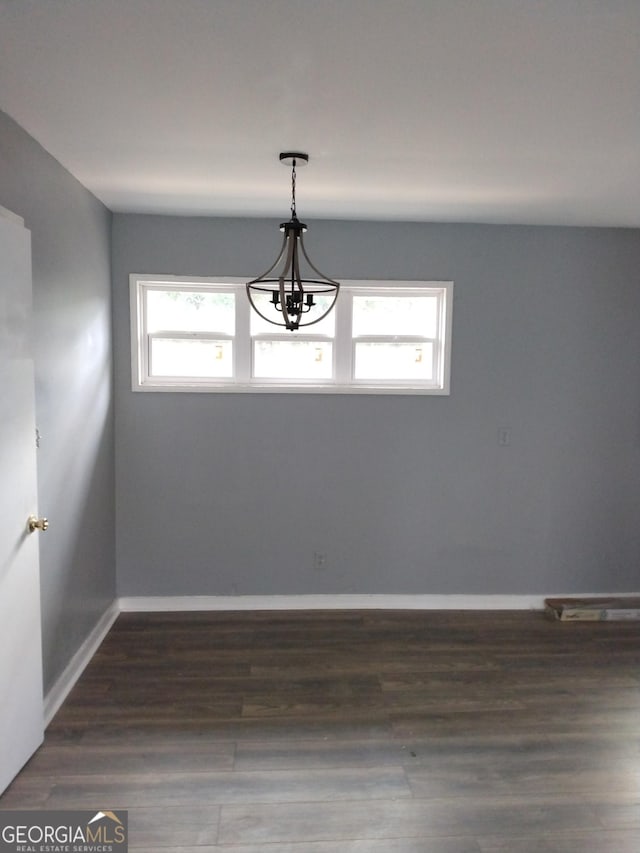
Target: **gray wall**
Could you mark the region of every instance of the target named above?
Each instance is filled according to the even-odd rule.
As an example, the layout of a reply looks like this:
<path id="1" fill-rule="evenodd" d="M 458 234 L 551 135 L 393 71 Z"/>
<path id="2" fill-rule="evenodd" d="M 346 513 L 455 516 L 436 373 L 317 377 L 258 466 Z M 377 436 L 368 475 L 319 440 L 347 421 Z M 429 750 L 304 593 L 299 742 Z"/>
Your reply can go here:
<path id="1" fill-rule="evenodd" d="M 111 351 L 110 244 L 111 214 L 6 114 L 0 112 L 0 204 L 22 216 L 32 235 L 34 311 L 34 343 L 37 423 L 42 436 L 38 459 L 39 510 L 50 519 L 50 529 L 40 537 L 44 678 L 45 692 L 53 683 L 113 599 L 115 593 L 114 450 Z"/>
<path id="2" fill-rule="evenodd" d="M 449 397 L 178 394 L 131 393 L 130 384 L 128 273 L 255 276 L 274 258 L 280 237 L 275 221 L 115 215 L 113 232 L 116 404 L 117 558 L 119 595 L 342 593 L 569 593 L 640 590 L 640 332 L 640 231 L 620 230 L 312 221 L 306 243 L 319 268 L 338 278 L 426 278 L 455 280 L 452 393 Z M 313 570 L 313 551 L 328 553 L 326 570 Z M 498 428 L 512 429 L 511 446 L 498 447 Z"/>

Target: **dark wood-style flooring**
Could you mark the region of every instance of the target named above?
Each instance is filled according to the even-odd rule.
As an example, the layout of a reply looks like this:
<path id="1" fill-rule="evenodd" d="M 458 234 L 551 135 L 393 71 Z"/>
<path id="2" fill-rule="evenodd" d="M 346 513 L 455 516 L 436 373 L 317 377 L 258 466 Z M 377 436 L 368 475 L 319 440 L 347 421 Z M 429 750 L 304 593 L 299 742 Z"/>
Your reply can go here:
<path id="1" fill-rule="evenodd" d="M 539 613 L 301 612 L 259 613 L 122 614 L 47 731 L 45 743 L 0 800 L 0 808 L 129 809 L 130 849 L 142 853 L 170 850 L 179 853 L 426 853 L 633 853 L 640 851 L 640 623 L 553 623 Z"/>

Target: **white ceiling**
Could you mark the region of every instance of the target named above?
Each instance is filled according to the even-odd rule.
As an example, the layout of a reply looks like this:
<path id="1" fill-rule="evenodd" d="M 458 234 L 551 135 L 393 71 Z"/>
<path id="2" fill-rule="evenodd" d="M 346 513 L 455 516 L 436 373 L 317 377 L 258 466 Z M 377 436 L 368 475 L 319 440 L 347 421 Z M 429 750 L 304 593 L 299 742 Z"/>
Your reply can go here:
<path id="1" fill-rule="evenodd" d="M 280 150 L 308 150 L 311 164 L 298 172 L 298 211 L 301 218 L 335 217 L 443 221 L 640 226 L 640 0 L 0 0 L 0 105 L 112 210 L 188 214 L 288 216 L 291 173 L 277 162 Z"/>

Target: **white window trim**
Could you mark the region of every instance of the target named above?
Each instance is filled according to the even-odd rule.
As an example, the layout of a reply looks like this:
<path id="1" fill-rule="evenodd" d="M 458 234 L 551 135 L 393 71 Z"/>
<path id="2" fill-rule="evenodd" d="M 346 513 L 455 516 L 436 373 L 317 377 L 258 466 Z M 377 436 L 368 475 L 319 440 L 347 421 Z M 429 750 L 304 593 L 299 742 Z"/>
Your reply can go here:
<path id="1" fill-rule="evenodd" d="M 314 333 L 312 329 L 281 333 L 275 325 L 273 333 L 250 337 L 250 305 L 243 288 L 250 277 L 198 277 L 130 274 L 131 354 L 132 390 L 136 392 L 265 393 L 288 393 L 418 395 L 445 396 L 450 394 L 453 281 L 342 280 L 336 309 L 336 333 L 334 338 Z M 145 327 L 145 313 L 142 308 L 146 287 L 173 289 L 178 287 L 197 291 L 209 287 L 213 290 L 230 290 L 237 294 L 236 336 L 201 333 L 194 335 L 182 333 L 185 337 L 228 339 L 234 340 L 234 376 L 243 378 L 221 379 L 196 379 L 192 377 L 150 378 L 148 374 L 148 347 L 149 336 Z M 417 384 L 410 381 L 377 382 L 350 378 L 356 341 L 373 339 L 429 342 L 435 339 L 412 336 L 371 336 L 351 338 L 351 298 L 347 296 L 373 292 L 389 293 L 395 290 L 416 291 L 437 290 L 440 294 L 439 336 L 434 341 L 437 347 L 436 366 L 436 382 L 432 385 Z M 260 338 L 290 340 L 295 339 L 333 341 L 334 381 L 307 380 L 251 379 L 252 340 Z M 163 333 L 157 333 L 155 337 L 164 337 Z"/>

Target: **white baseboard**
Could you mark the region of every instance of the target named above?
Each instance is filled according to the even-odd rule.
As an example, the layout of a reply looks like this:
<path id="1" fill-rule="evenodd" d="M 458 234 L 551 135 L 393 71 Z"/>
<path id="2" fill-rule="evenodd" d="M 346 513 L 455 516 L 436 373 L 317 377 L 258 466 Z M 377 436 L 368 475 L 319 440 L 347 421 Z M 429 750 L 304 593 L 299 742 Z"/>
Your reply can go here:
<path id="1" fill-rule="evenodd" d="M 101 617 L 81 646 L 73 656 L 64 670 L 44 697 L 44 726 L 47 727 L 70 692 L 118 617 L 120 611 L 118 602 L 116 599 Z"/>
<path id="2" fill-rule="evenodd" d="M 550 593 L 542 595 L 474 594 L 339 594 L 192 596 L 126 596 L 118 599 L 119 612 L 241 611 L 349 610 L 369 609 L 384 610 L 458 610 L 462 611 L 503 610 L 543 610 L 545 598 L 639 597 L 640 593 Z"/>
<path id="3" fill-rule="evenodd" d="M 184 596 L 151 596 L 123 597 L 119 599 L 120 612 L 226 611 L 266 611 L 371 609 L 388 610 L 543 610 L 545 596 L 535 595 L 452 595 L 372 594 L 312 594 L 306 595 Z"/>

